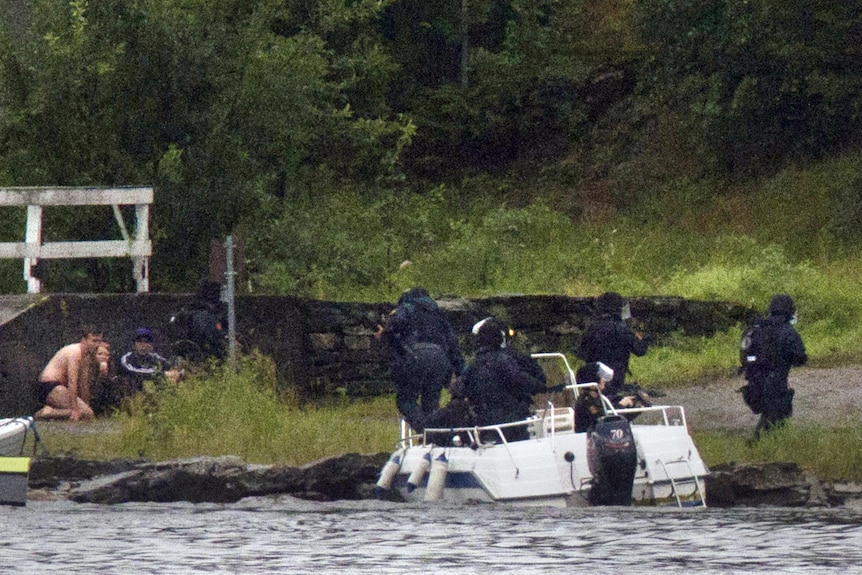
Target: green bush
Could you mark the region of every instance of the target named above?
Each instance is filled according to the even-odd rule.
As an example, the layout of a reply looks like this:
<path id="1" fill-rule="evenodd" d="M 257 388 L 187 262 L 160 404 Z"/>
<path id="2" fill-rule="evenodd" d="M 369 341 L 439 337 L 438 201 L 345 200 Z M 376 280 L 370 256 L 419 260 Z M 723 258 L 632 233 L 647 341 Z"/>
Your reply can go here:
<path id="1" fill-rule="evenodd" d="M 300 464 L 324 457 L 350 452 L 364 453 L 390 450 L 398 439 L 397 416 L 391 397 L 345 405 L 319 406 L 300 406 L 294 398 L 277 394 L 274 364 L 269 358 L 254 355 L 241 358 L 236 372 L 224 365 L 212 365 L 177 385 L 165 385 L 137 395 L 116 418 L 123 429 L 113 445 L 106 448 L 128 456 L 142 456 L 155 460 L 206 455 L 237 455 L 247 462 Z"/>
<path id="2" fill-rule="evenodd" d="M 852 188 L 862 171 L 855 167 L 858 154 L 852 154 L 808 167 L 790 167 L 768 179 L 725 185 L 716 180 L 681 177 L 663 180 L 659 192 L 645 189 L 653 180 L 625 184 L 633 195 L 623 209 L 591 215 L 587 205 L 568 208 L 558 198 L 555 209 L 542 200 L 542 192 L 526 193 L 521 180 L 479 175 L 420 193 L 377 191 L 369 204 L 369 190 L 344 190 L 340 193 L 322 193 L 318 202 L 300 198 L 291 205 L 270 202 L 270 211 L 246 226 L 253 286 L 259 291 L 327 299 L 392 301 L 409 286 L 424 285 L 433 294 L 481 297 L 508 293 L 592 295 L 611 289 L 630 296 L 672 295 L 696 299 L 730 301 L 764 310 L 774 293 L 789 293 L 796 299 L 800 318 L 799 327 L 814 364 L 862 359 L 862 299 L 856 287 L 862 279 L 858 259 L 851 251 L 853 236 L 833 231 L 853 225 Z M 671 342 L 667 350 L 655 349 L 640 362 L 648 375 L 672 372 L 650 357 L 672 362 L 681 372 L 668 379 L 685 380 L 725 371 L 736 357 L 733 336 L 721 336 L 687 352 L 684 337 Z"/>

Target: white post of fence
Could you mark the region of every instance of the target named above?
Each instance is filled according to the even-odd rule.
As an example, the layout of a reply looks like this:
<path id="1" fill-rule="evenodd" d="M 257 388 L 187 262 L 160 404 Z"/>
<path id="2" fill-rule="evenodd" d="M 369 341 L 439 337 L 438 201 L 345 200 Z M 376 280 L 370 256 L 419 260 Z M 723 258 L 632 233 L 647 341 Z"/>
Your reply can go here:
<path id="1" fill-rule="evenodd" d="M 29 205 L 27 208 L 27 217 L 25 243 L 25 249 L 28 254 L 34 254 L 33 257 L 26 257 L 24 260 L 24 270 L 23 274 L 24 278 L 27 283 L 28 293 L 33 294 L 40 293 L 41 289 L 41 280 L 32 276 L 32 267 L 38 263 L 38 257 L 35 256 L 39 253 L 41 243 L 42 227 L 42 205 Z"/>
<path id="2" fill-rule="evenodd" d="M 131 259 L 134 267 L 133 272 L 133 276 L 136 281 L 136 290 L 140 293 L 149 291 L 149 256 L 138 254 Z M 135 206 L 136 222 L 135 236 L 134 241 L 136 245 L 143 245 L 149 241 L 149 229 L 148 225 L 149 213 L 149 205 L 145 204 L 139 204 Z"/>
<path id="3" fill-rule="evenodd" d="M 33 269 L 41 260 L 52 259 L 85 258 L 128 257 L 132 259 L 133 274 L 138 292 L 147 292 L 149 288 L 149 258 L 152 253 L 148 222 L 150 207 L 153 201 L 153 189 L 148 187 L 88 188 L 45 187 L 21 187 L 17 188 L 0 188 L 0 207 L 27 207 L 27 221 L 24 242 L 0 242 L 0 259 L 20 259 L 24 261 L 23 275 L 29 293 L 40 293 L 42 286 L 41 280 L 33 275 Z M 122 240 L 65 241 L 42 242 L 42 229 L 43 211 L 46 206 L 94 206 L 111 205 L 122 236 Z M 120 205 L 135 205 L 135 237 L 129 237 L 120 209 Z"/>

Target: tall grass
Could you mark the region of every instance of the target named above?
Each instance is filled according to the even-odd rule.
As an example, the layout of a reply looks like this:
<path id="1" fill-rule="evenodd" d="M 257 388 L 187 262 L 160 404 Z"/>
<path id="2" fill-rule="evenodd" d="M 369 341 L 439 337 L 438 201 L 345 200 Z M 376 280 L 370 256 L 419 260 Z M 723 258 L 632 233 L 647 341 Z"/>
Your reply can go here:
<path id="1" fill-rule="evenodd" d="M 791 419 L 788 424 L 765 435 L 757 442 L 750 442 L 751 432 L 739 433 L 693 432 L 694 440 L 703 459 L 709 465 L 733 462 L 743 464 L 780 461 L 795 462 L 802 468 L 815 472 L 821 480 L 862 482 L 862 469 L 858 464 L 862 455 L 862 424 L 855 420 L 831 422 L 829 426 L 816 424 L 796 425 Z"/>
<path id="2" fill-rule="evenodd" d="M 61 436 L 59 432 L 42 435 L 50 452 L 73 451 L 77 456 L 99 459 L 144 457 L 153 461 L 185 457 L 235 455 L 250 463 L 266 463 L 303 464 L 320 458 L 352 452 L 366 453 L 392 450 L 398 438 L 398 416 L 392 399 L 387 397 L 366 401 L 338 402 L 317 406 L 301 406 L 290 396 L 280 396 L 276 391 L 274 368 L 270 359 L 256 355 L 241 359 L 237 372 L 224 366 L 213 366 L 192 376 L 178 385 L 149 386 L 112 418 L 112 424 L 120 429 L 114 432 Z"/>

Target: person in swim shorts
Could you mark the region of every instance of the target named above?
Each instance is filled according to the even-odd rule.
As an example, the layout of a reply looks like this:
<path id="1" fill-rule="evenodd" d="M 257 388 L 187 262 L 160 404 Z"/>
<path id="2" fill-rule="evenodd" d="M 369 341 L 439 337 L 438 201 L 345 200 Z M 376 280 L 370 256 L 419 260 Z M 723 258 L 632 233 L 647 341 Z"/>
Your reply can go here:
<path id="1" fill-rule="evenodd" d="M 39 402 L 45 405 L 34 415 L 38 419 L 67 419 L 71 421 L 90 420 L 94 419 L 94 413 L 88 402 L 90 389 L 91 365 L 95 360 L 96 351 L 102 340 L 101 335 L 91 328 L 83 328 L 79 342 L 64 346 L 51 359 L 41 373 L 39 380 Z"/>

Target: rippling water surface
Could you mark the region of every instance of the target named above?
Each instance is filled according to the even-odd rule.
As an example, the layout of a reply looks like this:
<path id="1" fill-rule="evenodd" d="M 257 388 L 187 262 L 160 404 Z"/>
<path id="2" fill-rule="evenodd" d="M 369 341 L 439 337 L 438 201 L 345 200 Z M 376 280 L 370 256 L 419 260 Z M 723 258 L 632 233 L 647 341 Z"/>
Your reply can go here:
<path id="1" fill-rule="evenodd" d="M 30 502 L 26 508 L 0 508 L 4 534 L 0 547 L 0 573 L 251 573 L 370 573 L 374 574 L 597 573 L 604 575 L 620 573 L 862 573 L 862 512 L 845 510 L 740 509 L 722 510 L 517 508 L 503 505 L 412 505 L 370 502 L 309 503 L 286 497 L 253 499 L 230 505 L 134 504 L 111 506 L 78 505 L 66 502 Z"/>

